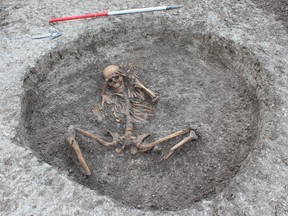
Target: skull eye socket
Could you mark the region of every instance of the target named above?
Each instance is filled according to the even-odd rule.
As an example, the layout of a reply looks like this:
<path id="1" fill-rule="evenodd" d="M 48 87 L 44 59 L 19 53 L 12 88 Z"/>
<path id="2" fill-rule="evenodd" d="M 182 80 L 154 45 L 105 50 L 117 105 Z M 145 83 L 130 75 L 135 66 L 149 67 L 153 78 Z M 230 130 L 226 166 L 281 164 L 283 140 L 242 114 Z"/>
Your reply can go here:
<path id="1" fill-rule="evenodd" d="M 108 78 L 108 83 L 112 83 L 118 80 L 120 77 L 121 76 L 117 75 L 115 76 L 114 76 L 109 79 Z"/>

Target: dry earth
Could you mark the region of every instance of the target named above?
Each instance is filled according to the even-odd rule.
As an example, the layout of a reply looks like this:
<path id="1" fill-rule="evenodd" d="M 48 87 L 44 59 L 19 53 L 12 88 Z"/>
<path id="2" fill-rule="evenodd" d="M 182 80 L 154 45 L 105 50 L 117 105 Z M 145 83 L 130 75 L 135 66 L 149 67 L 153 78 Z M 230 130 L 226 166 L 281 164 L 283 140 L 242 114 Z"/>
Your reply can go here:
<path id="1" fill-rule="evenodd" d="M 277 20 L 281 20 L 287 31 L 288 31 L 288 2 L 285 0 L 253 0 L 253 1 L 258 7 L 263 9 L 270 13 L 276 14 L 275 15 Z"/>
<path id="2" fill-rule="evenodd" d="M 0 215 L 7 215 L 288 215 L 288 144 L 288 97 L 288 59 L 288 3 L 284 0 L 279 1 L 271 0 L 246 1 L 242 0 L 180 1 L 120 1 L 93 1 L 85 2 L 74 0 L 69 2 L 31 0 L 24 2 L 3 0 L 0 4 L 0 85 L 0 153 Z M 84 175 L 74 153 L 64 139 L 68 126 L 75 125 L 105 137 L 105 130 L 121 132 L 124 127 L 125 117 L 121 124 L 116 124 L 110 119 L 105 119 L 100 124 L 91 110 L 99 101 L 102 84 L 100 72 L 109 64 L 117 64 L 122 62 L 133 63 L 137 68 L 137 74 L 144 83 L 159 94 L 159 100 L 153 107 L 156 115 L 146 122 L 135 124 L 134 134 L 152 133 L 148 141 L 152 141 L 170 133 L 190 126 L 195 129 L 201 139 L 186 145 L 167 161 L 160 161 L 161 156 L 178 140 L 160 146 L 157 151 L 131 156 L 128 151 L 120 154 L 80 135 L 76 136 L 93 175 L 89 177 Z M 66 22 L 50 25 L 46 22 L 50 17 L 159 5 L 183 5 L 179 10 Z M 55 40 L 44 39 L 34 41 L 30 36 L 57 30 L 64 34 Z"/>

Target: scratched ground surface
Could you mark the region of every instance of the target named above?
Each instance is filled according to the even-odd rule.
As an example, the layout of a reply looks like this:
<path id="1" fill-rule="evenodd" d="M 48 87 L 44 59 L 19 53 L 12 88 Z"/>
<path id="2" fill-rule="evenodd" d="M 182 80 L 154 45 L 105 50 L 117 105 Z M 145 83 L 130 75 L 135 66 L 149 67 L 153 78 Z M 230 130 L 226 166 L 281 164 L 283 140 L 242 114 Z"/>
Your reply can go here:
<path id="1" fill-rule="evenodd" d="M 283 1 L 238 1 L 234 0 L 190 1 L 130 1 L 73 1 L 67 2 L 34 0 L 23 2 L 3 0 L 0 4 L 0 69 L 0 110 L 0 153 L 0 215 L 288 215 L 287 184 L 288 171 L 287 118 L 288 109 L 287 90 L 288 49 L 287 26 L 287 3 Z M 126 152 L 120 155 L 109 149 L 100 146 L 95 142 L 80 136 L 78 138 L 93 174 L 88 179 L 82 172 L 74 153 L 65 142 L 66 128 L 70 125 L 77 125 L 105 136 L 105 129 L 122 130 L 124 125 L 118 126 L 108 120 L 98 125 L 90 109 L 98 102 L 101 89 L 99 72 L 108 64 L 122 62 L 134 63 L 141 80 L 159 94 L 160 100 L 154 105 L 155 116 L 146 123 L 136 125 L 135 134 L 150 132 L 152 140 L 187 126 L 195 127 L 201 139 L 186 146 L 167 162 L 159 162 L 160 158 L 174 142 L 161 146 L 157 152 L 133 156 Z M 180 10 L 65 22 L 49 26 L 47 20 L 52 17 L 140 7 L 146 7 L 163 4 L 184 6 Z M 51 31 L 61 31 L 64 35 L 54 40 L 44 39 L 32 41 L 31 36 Z"/>

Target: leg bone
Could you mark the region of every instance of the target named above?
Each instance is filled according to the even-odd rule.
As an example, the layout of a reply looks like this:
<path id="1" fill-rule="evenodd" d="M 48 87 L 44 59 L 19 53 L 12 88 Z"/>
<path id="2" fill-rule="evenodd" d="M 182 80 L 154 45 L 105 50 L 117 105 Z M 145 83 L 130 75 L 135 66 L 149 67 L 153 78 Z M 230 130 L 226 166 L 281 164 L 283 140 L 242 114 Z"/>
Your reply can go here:
<path id="1" fill-rule="evenodd" d="M 68 129 L 67 140 L 68 142 L 71 146 L 75 152 L 80 163 L 86 175 L 90 176 L 91 174 L 91 172 L 83 156 L 78 143 L 75 138 L 76 138 L 76 133 L 74 129 L 70 128 Z"/>
<path id="2" fill-rule="evenodd" d="M 108 142 L 104 140 L 99 137 L 92 134 L 88 132 L 78 128 L 75 129 L 75 130 L 80 133 L 87 137 L 88 137 L 95 140 L 99 143 L 107 147 L 112 146 L 116 144 L 114 139 L 112 142 Z"/>
<path id="3" fill-rule="evenodd" d="M 162 158 L 162 160 L 166 160 L 170 158 L 173 154 L 185 144 L 191 141 L 197 140 L 198 138 L 198 137 L 194 131 L 192 130 L 191 130 L 189 135 L 190 136 L 186 137 L 178 143 L 171 148 L 170 149 L 168 153 Z"/>
<path id="4" fill-rule="evenodd" d="M 181 130 L 169 135 L 162 138 L 158 140 L 148 144 L 143 144 L 139 143 L 137 144 L 137 148 L 140 149 L 141 152 L 145 152 L 148 151 L 157 145 L 169 140 L 176 137 L 187 134 L 191 131 L 191 128 L 188 128 Z"/>

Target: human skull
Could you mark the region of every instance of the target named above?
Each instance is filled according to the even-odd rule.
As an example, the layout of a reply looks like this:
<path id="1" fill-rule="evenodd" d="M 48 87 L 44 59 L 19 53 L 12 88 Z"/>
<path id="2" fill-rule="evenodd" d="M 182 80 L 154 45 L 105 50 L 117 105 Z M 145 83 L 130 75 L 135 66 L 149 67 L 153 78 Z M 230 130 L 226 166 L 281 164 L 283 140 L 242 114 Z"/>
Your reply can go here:
<path id="1" fill-rule="evenodd" d="M 124 83 L 123 78 L 125 75 L 120 69 L 117 65 L 109 65 L 104 69 L 102 74 L 105 81 L 109 87 L 113 88 L 116 93 L 122 93 L 124 88 Z"/>

